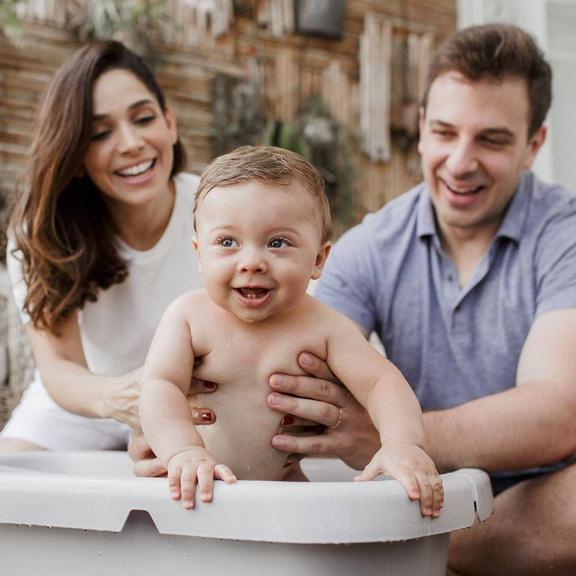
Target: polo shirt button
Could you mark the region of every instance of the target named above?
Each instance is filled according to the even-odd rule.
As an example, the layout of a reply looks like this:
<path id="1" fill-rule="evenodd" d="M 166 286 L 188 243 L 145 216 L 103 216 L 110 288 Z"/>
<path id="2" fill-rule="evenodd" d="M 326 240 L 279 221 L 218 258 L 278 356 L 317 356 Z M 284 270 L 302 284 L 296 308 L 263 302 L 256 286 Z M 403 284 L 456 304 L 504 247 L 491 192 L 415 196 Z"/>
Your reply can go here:
<path id="1" fill-rule="evenodd" d="M 448 274 L 447 279 L 449 282 L 453 282 L 454 281 L 454 277 L 453 274 Z"/>

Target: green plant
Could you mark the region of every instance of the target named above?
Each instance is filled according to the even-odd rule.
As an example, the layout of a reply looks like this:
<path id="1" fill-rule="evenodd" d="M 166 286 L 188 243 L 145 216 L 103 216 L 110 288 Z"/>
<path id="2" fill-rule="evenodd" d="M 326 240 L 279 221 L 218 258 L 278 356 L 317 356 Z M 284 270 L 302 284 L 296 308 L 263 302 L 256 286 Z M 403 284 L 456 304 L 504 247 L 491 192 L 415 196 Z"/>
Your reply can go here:
<path id="1" fill-rule="evenodd" d="M 353 137 L 348 130 L 333 118 L 319 96 L 312 96 L 303 103 L 294 121 L 286 123 L 275 122 L 267 127 L 262 139 L 264 144 L 277 146 L 297 152 L 319 169 L 323 176 L 326 184 L 326 190 L 335 224 L 336 233 L 345 230 L 355 221 L 357 205 L 354 183 L 356 172 L 354 161 L 354 144 Z"/>
<path id="2" fill-rule="evenodd" d="M 17 4 L 19 4 L 21 0 L 0 0 L 0 35 L 4 35 L 8 37 L 18 35 L 20 32 L 20 24 L 17 16 L 16 9 Z"/>
<path id="3" fill-rule="evenodd" d="M 77 17 L 74 28 L 80 40 L 113 38 L 121 41 L 146 60 L 151 67 L 159 66 L 160 58 L 152 43 L 161 34 L 161 23 L 167 16 L 165 0 L 88 0 L 85 11 Z"/>

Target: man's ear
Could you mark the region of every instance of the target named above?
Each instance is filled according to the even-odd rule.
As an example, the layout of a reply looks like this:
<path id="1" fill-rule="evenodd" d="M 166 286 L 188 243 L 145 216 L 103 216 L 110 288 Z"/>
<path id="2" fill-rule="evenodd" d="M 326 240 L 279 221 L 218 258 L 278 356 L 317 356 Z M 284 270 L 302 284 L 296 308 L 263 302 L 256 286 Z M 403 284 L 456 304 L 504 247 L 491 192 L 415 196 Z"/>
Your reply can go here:
<path id="1" fill-rule="evenodd" d="M 422 153 L 422 136 L 424 132 L 425 127 L 426 115 L 426 110 L 424 106 L 420 106 L 418 112 L 418 120 L 419 130 L 418 141 L 418 145 L 417 149 L 420 154 Z"/>
<path id="2" fill-rule="evenodd" d="M 311 279 L 315 280 L 320 278 L 322 271 L 330 252 L 332 247 L 332 242 L 327 240 L 320 248 L 316 256 L 316 258 L 312 272 Z"/>
<path id="3" fill-rule="evenodd" d="M 539 151 L 543 145 L 546 140 L 547 134 L 547 127 L 543 124 L 536 132 L 531 138 L 528 144 L 528 149 L 526 158 L 524 162 L 524 168 L 528 170 L 531 168 Z"/>

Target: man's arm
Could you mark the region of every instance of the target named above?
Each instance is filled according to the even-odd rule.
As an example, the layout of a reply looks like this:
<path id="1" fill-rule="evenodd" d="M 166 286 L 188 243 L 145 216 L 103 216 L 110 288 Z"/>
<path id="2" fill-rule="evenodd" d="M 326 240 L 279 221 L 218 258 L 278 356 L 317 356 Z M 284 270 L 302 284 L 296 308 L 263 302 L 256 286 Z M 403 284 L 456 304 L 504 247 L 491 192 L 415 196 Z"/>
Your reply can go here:
<path id="1" fill-rule="evenodd" d="M 522 350 L 517 372 L 517 386 L 509 390 L 470 402 L 451 409 L 426 413 L 424 417 L 429 451 L 438 466 L 443 469 L 478 467 L 489 471 L 522 469 L 555 462 L 576 453 L 576 308 L 546 312 L 535 321 Z"/>
<path id="2" fill-rule="evenodd" d="M 536 320 L 523 348 L 517 373 L 517 386 L 510 390 L 467 403 L 451 409 L 424 413 L 424 421 L 428 451 L 438 467 L 443 470 L 465 467 L 479 467 L 489 470 L 520 469 L 558 461 L 576 452 L 576 349 L 576 309 L 547 312 Z M 323 435 L 301 437 L 285 434 L 276 436 L 272 443 L 279 449 L 296 453 L 319 453 L 336 455 L 355 468 L 363 467 L 379 447 L 378 437 L 365 411 L 343 387 L 330 381 L 330 374 L 320 360 L 306 353 L 307 363 L 299 362 L 301 367 L 315 377 L 273 377 L 271 383 L 275 393 L 269 396 L 269 407 L 294 416 L 329 425 L 327 418 L 333 419 L 338 407 L 343 410 L 343 424 Z"/>

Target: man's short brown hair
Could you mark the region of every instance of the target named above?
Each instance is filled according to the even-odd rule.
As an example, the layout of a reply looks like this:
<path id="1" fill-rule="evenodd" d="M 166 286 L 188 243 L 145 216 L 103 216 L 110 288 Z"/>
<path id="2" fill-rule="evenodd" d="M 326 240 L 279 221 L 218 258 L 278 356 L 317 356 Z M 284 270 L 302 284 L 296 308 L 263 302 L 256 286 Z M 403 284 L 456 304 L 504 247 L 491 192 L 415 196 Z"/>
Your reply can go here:
<path id="1" fill-rule="evenodd" d="M 316 202 L 321 220 L 322 232 L 322 242 L 329 240 L 332 233 L 332 228 L 329 204 L 325 191 L 325 182 L 319 171 L 301 156 L 293 152 L 281 148 L 269 146 L 243 146 L 228 154 L 220 156 L 205 168 L 201 175 L 199 186 L 196 192 L 194 212 L 195 227 L 197 209 L 203 200 L 212 189 L 217 187 L 233 185 L 243 182 L 254 181 L 281 186 L 287 186 L 296 180 L 312 195 Z"/>
<path id="2" fill-rule="evenodd" d="M 499 82 L 511 77 L 523 79 L 527 82 L 530 112 L 528 136 L 533 136 L 543 123 L 550 107 L 552 98 L 552 73 L 551 68 L 532 36 L 517 26 L 505 24 L 488 24 L 466 28 L 452 35 L 438 50 L 434 56 L 429 69 L 426 91 L 421 105 L 425 109 L 430 88 L 435 79 L 448 72 L 458 72 L 471 81 L 488 80 Z"/>

